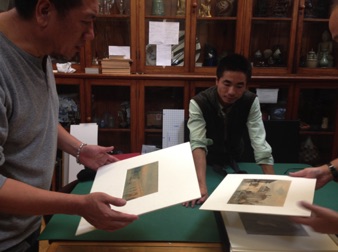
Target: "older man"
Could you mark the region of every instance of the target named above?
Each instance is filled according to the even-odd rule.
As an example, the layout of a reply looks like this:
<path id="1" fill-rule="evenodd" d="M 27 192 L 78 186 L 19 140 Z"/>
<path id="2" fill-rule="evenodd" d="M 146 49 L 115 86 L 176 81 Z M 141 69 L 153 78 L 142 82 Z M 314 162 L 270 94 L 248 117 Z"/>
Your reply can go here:
<path id="1" fill-rule="evenodd" d="M 36 238 L 39 233 L 41 219 L 41 215 L 60 213 L 82 216 L 96 228 L 112 231 L 123 227 L 136 220 L 138 216 L 125 214 L 111 210 L 110 204 L 120 206 L 126 204 L 125 200 L 112 197 L 103 193 L 99 193 L 84 195 L 73 195 L 54 192 L 49 192 L 54 166 L 57 147 L 66 152 L 76 157 L 79 162 L 95 170 L 103 165 L 117 160 L 108 154 L 114 147 L 104 147 L 84 144 L 72 136 L 58 124 L 58 100 L 51 62 L 48 55 L 61 55 L 69 59 L 73 57 L 87 41 L 94 38 L 93 22 L 98 12 L 98 0 L 15 0 L 15 7 L 11 10 L 0 14 L 0 203 L 0 251 L 38 251 L 38 243 Z"/>

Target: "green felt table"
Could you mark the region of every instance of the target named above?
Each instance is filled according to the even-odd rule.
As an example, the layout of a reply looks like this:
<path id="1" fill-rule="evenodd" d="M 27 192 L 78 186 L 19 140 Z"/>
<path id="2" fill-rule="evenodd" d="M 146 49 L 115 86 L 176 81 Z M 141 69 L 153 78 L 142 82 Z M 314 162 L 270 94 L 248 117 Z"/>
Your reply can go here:
<path id="1" fill-rule="evenodd" d="M 39 240 L 62 241 L 85 241 L 108 242 L 121 241 L 129 242 L 133 241 L 138 242 L 178 242 L 219 243 L 224 242 L 224 233 L 221 229 L 222 225 L 221 221 L 217 218 L 217 214 L 211 211 L 199 210 L 199 206 L 192 208 L 186 208 L 180 204 L 148 213 L 140 216 L 139 220 L 120 230 L 111 233 L 103 231 L 96 230 L 80 236 L 75 236 L 75 232 L 79 223 L 80 217 L 60 214 L 54 215 L 40 236 Z M 316 204 L 331 208 L 338 211 L 338 202 L 336 197 L 338 190 L 338 183 L 331 182 L 322 189 L 316 191 L 314 201 Z M 207 172 L 207 179 L 209 194 L 214 190 L 224 177 L 220 174 L 208 167 Z M 275 168 L 276 174 L 286 174 L 290 171 L 299 170 L 309 165 L 301 164 L 275 164 Z M 92 181 L 78 183 L 72 193 L 77 194 L 85 194 L 91 191 Z M 263 173 L 258 165 L 250 163 L 239 163 L 240 168 L 250 173 L 257 174 Z"/>

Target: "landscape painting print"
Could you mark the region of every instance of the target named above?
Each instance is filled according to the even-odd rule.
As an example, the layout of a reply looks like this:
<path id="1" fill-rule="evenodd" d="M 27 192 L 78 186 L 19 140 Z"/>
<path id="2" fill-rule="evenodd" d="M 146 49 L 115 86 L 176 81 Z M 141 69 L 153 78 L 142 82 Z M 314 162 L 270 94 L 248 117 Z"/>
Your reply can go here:
<path id="1" fill-rule="evenodd" d="M 273 206 L 283 206 L 285 202 L 291 183 L 291 181 L 283 180 L 256 179 L 243 179 L 238 187 L 229 200 L 228 204 L 254 205 Z"/>
<path id="2" fill-rule="evenodd" d="M 123 199 L 127 200 L 127 201 L 148 195 L 153 193 L 158 192 L 158 174 L 159 162 L 155 162 L 133 168 L 128 170 L 126 176 L 125 184 L 123 194 Z"/>

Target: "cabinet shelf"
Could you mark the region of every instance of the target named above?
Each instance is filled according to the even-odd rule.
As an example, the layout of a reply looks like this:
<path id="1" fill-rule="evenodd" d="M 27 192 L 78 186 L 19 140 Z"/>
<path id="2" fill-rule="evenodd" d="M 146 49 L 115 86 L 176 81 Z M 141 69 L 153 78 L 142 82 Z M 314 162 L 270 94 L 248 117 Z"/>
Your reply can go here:
<path id="1" fill-rule="evenodd" d="M 162 20 L 160 21 L 165 20 L 185 20 L 185 17 L 183 16 L 153 16 L 149 15 L 151 16 L 145 16 L 146 19 L 151 20 Z"/>
<path id="2" fill-rule="evenodd" d="M 130 129 L 128 128 L 99 128 L 99 132 L 130 132 Z"/>
<path id="3" fill-rule="evenodd" d="M 292 21 L 292 18 L 283 18 L 267 17 L 252 17 L 252 21 L 276 21 L 281 22 Z"/>
<path id="4" fill-rule="evenodd" d="M 130 17 L 130 15 L 120 14 L 100 14 L 95 18 L 100 19 L 113 19 L 111 18 L 116 19 L 129 19 Z"/>
<path id="5" fill-rule="evenodd" d="M 336 133 L 332 131 L 326 131 L 322 130 L 316 131 L 311 131 L 301 130 L 300 133 L 302 135 L 333 135 Z"/>
<path id="6" fill-rule="evenodd" d="M 323 22 L 328 23 L 329 19 L 325 19 L 313 18 L 304 18 L 304 20 L 302 21 L 307 22 Z"/>
<path id="7" fill-rule="evenodd" d="M 162 130 L 160 129 L 148 129 L 150 128 L 146 129 L 145 128 L 145 132 L 150 133 L 162 133 Z"/>
<path id="8" fill-rule="evenodd" d="M 198 17 L 197 20 L 213 21 L 236 21 L 237 19 L 237 17 Z"/>

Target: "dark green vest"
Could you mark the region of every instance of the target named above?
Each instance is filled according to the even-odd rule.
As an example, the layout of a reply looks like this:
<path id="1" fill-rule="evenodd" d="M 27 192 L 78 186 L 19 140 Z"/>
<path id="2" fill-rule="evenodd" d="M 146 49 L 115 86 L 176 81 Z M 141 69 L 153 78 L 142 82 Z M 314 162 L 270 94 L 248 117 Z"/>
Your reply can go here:
<path id="1" fill-rule="evenodd" d="M 206 137 L 213 140 L 213 145 L 208 146 L 207 163 L 211 165 L 214 164 L 222 165 L 229 164 L 230 160 L 238 160 L 243 151 L 243 135 L 246 129 L 247 131 L 246 123 L 251 107 L 256 95 L 250 91 L 246 91 L 241 98 L 232 105 L 230 110 L 227 114 L 226 126 L 225 124 L 218 101 L 217 86 L 213 86 L 204 91 L 201 92 L 194 97 L 193 98 L 199 106 L 203 114 L 203 116 L 206 122 Z M 225 139 L 225 131 L 227 135 Z"/>

